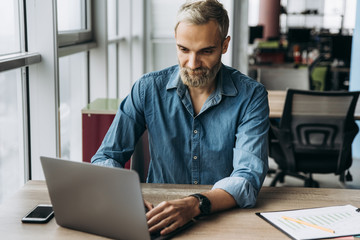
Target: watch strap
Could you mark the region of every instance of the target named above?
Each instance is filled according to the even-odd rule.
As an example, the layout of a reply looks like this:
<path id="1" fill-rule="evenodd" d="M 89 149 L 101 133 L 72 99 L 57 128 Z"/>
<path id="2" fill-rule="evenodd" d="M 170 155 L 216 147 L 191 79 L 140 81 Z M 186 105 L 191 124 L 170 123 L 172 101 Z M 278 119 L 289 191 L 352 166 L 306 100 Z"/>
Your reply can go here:
<path id="1" fill-rule="evenodd" d="M 199 216 L 207 215 L 210 214 L 211 210 L 211 203 L 209 199 L 205 196 L 203 194 L 197 193 L 196 194 L 192 194 L 189 196 L 196 197 L 199 201 L 199 206 L 200 214 Z"/>

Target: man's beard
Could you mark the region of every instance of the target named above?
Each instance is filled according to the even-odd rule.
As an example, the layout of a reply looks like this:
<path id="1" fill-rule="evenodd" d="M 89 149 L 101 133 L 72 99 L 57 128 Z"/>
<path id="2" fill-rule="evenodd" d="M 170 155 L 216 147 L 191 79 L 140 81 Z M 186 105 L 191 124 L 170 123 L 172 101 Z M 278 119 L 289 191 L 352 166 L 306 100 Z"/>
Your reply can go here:
<path id="1" fill-rule="evenodd" d="M 218 60 L 220 61 L 211 68 L 211 69 L 204 67 L 200 67 L 194 70 L 184 67 L 180 67 L 180 76 L 184 84 L 188 86 L 189 87 L 197 87 L 199 88 L 204 87 L 208 85 L 213 81 L 214 81 L 217 74 L 221 67 L 221 59 Z"/>

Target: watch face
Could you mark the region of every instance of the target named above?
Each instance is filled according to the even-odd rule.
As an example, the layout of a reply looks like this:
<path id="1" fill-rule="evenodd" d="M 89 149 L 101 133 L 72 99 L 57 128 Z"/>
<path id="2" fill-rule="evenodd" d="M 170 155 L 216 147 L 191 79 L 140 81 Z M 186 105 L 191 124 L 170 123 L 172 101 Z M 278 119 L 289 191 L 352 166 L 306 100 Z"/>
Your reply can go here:
<path id="1" fill-rule="evenodd" d="M 211 203 L 209 199 L 205 196 L 201 194 L 193 194 L 189 196 L 191 196 L 196 197 L 199 201 L 199 205 L 200 215 L 206 215 L 211 213 Z"/>
<path id="2" fill-rule="evenodd" d="M 210 214 L 211 210 L 211 203 L 207 197 L 203 196 L 202 196 L 198 199 L 200 200 L 199 205 L 200 210 L 201 214 L 207 215 L 205 214 Z"/>

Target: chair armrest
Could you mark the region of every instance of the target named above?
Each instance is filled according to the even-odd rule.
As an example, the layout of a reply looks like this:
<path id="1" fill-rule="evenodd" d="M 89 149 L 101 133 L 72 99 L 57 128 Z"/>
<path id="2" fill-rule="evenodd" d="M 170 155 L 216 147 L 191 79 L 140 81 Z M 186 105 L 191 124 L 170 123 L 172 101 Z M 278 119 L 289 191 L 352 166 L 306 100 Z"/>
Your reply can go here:
<path id="1" fill-rule="evenodd" d="M 347 162 L 346 162 L 349 157 L 349 154 L 351 158 L 351 147 L 349 148 L 344 146 L 348 146 L 352 144 L 353 140 L 357 134 L 358 132 L 358 128 L 356 125 L 356 127 L 349 131 L 345 131 L 344 134 L 340 150 L 338 158 L 337 168 L 335 174 L 340 174 L 346 170 L 345 167 Z"/>

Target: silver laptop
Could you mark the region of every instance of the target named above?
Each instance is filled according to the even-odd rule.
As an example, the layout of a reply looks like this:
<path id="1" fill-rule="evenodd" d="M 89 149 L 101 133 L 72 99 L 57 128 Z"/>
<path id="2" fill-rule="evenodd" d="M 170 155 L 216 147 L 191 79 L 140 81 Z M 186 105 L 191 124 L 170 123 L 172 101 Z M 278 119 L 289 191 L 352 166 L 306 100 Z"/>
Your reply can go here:
<path id="1" fill-rule="evenodd" d="M 54 210 L 56 222 L 61 226 L 116 239 L 134 239 L 138 240 L 157 239 L 167 239 L 182 230 L 182 228 L 167 236 L 150 236 L 148 229 L 144 206 L 138 174 L 134 171 L 124 169 L 104 167 L 93 165 L 86 163 L 69 161 L 55 158 L 44 157 L 40 157 L 52 205 Z M 183 227 L 188 227 L 191 222 Z"/>

